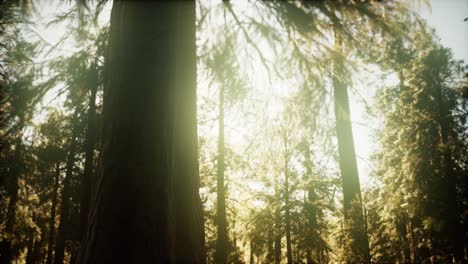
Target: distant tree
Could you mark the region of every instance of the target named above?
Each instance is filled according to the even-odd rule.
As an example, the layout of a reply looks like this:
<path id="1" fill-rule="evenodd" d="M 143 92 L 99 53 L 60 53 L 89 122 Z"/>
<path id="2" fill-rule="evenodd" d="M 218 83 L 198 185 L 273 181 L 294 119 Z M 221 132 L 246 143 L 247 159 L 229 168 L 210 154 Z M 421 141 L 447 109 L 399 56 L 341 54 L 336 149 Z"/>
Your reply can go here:
<path id="1" fill-rule="evenodd" d="M 460 65 L 451 59 L 450 53 L 433 41 L 431 34 L 422 28 L 416 36 L 415 43 L 419 49 L 404 48 L 399 41 L 389 47 L 389 60 L 398 72 L 400 82 L 398 86 L 390 88 L 379 94 L 381 111 L 385 111 L 385 121 L 384 132 L 381 136 L 382 152 L 376 156 L 381 165 L 378 174 L 385 185 L 380 197 L 386 197 L 387 201 L 381 215 L 383 220 L 393 224 L 394 229 L 389 233 L 400 247 L 397 257 L 408 263 L 417 263 L 432 260 L 441 261 L 451 261 L 452 257 L 459 262 L 464 260 L 462 234 L 454 230 L 461 230 L 461 205 L 463 201 L 461 190 L 465 189 L 466 184 L 460 177 L 466 173 L 465 159 L 455 149 L 466 149 L 466 141 L 460 132 L 465 124 L 458 118 L 465 110 L 453 85 L 460 73 Z"/>

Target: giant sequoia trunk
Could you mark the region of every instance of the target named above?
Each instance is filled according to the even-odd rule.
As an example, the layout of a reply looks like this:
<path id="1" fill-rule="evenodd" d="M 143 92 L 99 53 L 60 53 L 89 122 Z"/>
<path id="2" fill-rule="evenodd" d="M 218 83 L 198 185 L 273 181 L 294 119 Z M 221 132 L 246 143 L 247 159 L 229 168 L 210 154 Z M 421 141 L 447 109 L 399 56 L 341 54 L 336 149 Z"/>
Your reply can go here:
<path id="1" fill-rule="evenodd" d="M 197 156 L 195 18 L 195 1 L 153 1 L 137 2 L 116 0 L 112 9 L 108 56 L 105 67 L 103 138 L 100 171 L 95 194 L 91 202 L 89 223 L 81 254 L 79 263 L 204 263 L 204 235 L 201 203 L 198 191 L 199 183 Z"/>
<path id="2" fill-rule="evenodd" d="M 67 238 L 69 234 L 70 222 L 70 200 L 72 188 L 71 183 L 73 171 L 75 165 L 77 142 L 77 137 L 78 129 L 74 128 L 73 134 L 71 138 L 67 160 L 66 167 L 65 177 L 63 181 L 63 187 L 61 195 L 60 220 L 57 235 L 57 239 L 55 249 L 54 264 L 62 264 L 64 260 L 65 247 L 65 243 Z M 76 120 L 77 115 L 80 110 L 76 109 L 73 120 Z"/>
<path id="3" fill-rule="evenodd" d="M 337 70 L 340 66 L 338 62 L 334 66 L 334 73 L 333 80 L 336 128 L 339 157 L 339 165 L 341 173 L 343 194 L 343 202 L 345 223 L 347 234 L 348 249 L 351 257 L 346 261 L 349 263 L 369 263 L 369 247 L 367 233 L 364 222 L 362 207 L 362 202 L 358 172 L 350 116 L 349 100 L 347 87 L 340 75 L 344 72 Z M 341 44 L 336 33 L 335 33 L 336 45 L 341 50 Z"/>
<path id="4" fill-rule="evenodd" d="M 225 194 L 224 173 L 224 165 L 225 161 L 224 150 L 224 87 L 220 87 L 219 114 L 219 124 L 218 147 L 217 174 L 217 212 L 216 216 L 217 224 L 217 231 L 216 250 L 215 261 L 219 264 L 223 263 L 227 263 L 228 251 L 228 244 L 227 227 Z"/>

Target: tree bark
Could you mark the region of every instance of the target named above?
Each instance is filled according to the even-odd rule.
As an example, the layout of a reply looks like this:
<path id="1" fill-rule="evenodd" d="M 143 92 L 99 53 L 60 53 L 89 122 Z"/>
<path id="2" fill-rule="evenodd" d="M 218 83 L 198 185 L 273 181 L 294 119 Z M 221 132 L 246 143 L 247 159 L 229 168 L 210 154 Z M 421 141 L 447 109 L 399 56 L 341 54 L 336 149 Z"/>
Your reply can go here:
<path id="1" fill-rule="evenodd" d="M 221 85 L 219 96 L 219 123 L 218 146 L 217 174 L 217 219 L 217 232 L 216 249 L 215 262 L 219 264 L 227 263 L 228 259 L 228 240 L 227 229 L 226 208 L 226 204 L 225 200 L 226 196 L 225 192 L 224 175 L 225 166 L 224 145 L 224 87 L 225 86 Z"/>
<path id="2" fill-rule="evenodd" d="M 91 198 L 91 185 L 93 172 L 94 158 L 94 153 L 96 141 L 96 128 L 95 124 L 96 116 L 96 96 L 98 85 L 98 75 L 95 63 L 91 69 L 91 73 L 89 85 L 90 85 L 90 94 L 88 106 L 86 135 L 85 142 L 85 159 L 84 170 L 82 175 L 81 186 L 80 215 L 81 219 L 80 226 L 81 239 L 84 239 L 85 228 L 87 225 L 89 210 L 89 206 Z"/>
<path id="3" fill-rule="evenodd" d="M 53 248 L 54 243 L 55 239 L 55 227 L 56 209 L 58 197 L 59 180 L 60 176 L 60 162 L 56 162 L 55 166 L 54 185 L 52 201 L 51 213 L 49 221 L 49 233 L 48 248 L 47 255 L 46 264 L 52 264 Z"/>
<path id="4" fill-rule="evenodd" d="M 205 263 L 203 218 L 199 191 L 199 180 L 197 154 L 196 89 L 195 20 L 195 1 L 149 1 L 143 2 L 115 1 L 112 8 L 110 36 L 104 88 L 104 103 L 103 138 L 100 170 L 96 191 L 91 204 L 88 228 L 78 263 Z"/>
<path id="5" fill-rule="evenodd" d="M 275 263 L 280 263 L 281 261 L 281 240 L 282 234 L 281 227 L 281 223 L 280 206 L 276 206 L 275 211 L 275 228 L 274 251 L 274 255 Z M 275 176 L 275 187 L 274 185 L 275 193 L 275 199 L 276 201 L 280 201 L 280 196 L 278 188 L 278 178 L 279 177 Z"/>
<path id="6" fill-rule="evenodd" d="M 33 264 L 35 260 L 34 251 L 34 250 L 36 243 L 35 239 L 32 236 L 29 240 L 28 246 L 27 247 L 26 264 Z"/>
<path id="7" fill-rule="evenodd" d="M 365 228 L 363 216 L 361 192 L 355 152 L 350 114 L 349 99 L 346 85 L 340 77 L 337 69 L 340 65 L 335 61 L 333 76 L 334 100 L 335 107 L 336 129 L 339 157 L 339 164 L 342 180 L 343 197 L 344 217 L 348 233 L 350 252 L 353 257 L 347 261 L 350 263 L 369 263 L 369 247 L 367 234 Z M 337 34 L 335 34 L 335 44 L 340 51 L 341 49 L 341 44 Z"/>
<path id="8" fill-rule="evenodd" d="M 250 251 L 249 262 L 250 264 L 254 264 L 254 253 L 253 242 L 254 241 L 250 240 Z"/>
<path id="9" fill-rule="evenodd" d="M 272 226 L 269 226 L 268 229 L 268 242 L 267 240 L 268 245 L 268 249 L 266 261 L 269 263 L 270 263 L 273 261 L 274 257 L 274 231 Z"/>
<path id="10" fill-rule="evenodd" d="M 67 238 L 69 234 L 70 216 L 69 214 L 70 210 L 71 184 L 71 179 L 73 175 L 73 171 L 75 164 L 76 155 L 77 139 L 78 130 L 75 126 L 72 133 L 67 160 L 66 168 L 65 177 L 63 181 L 63 187 L 61 197 L 60 218 L 55 249 L 54 264 L 62 264 L 64 260 L 65 247 L 65 243 Z M 79 109 L 76 109 L 74 115 L 73 120 L 76 120 L 78 113 Z"/>
<path id="11" fill-rule="evenodd" d="M 26 264 L 34 264 L 35 260 L 36 262 L 37 254 L 36 256 L 37 252 L 35 250 L 37 247 L 38 242 L 34 235 L 32 235 L 31 237 L 30 235 L 28 242 L 26 258 L 25 260 Z M 32 222 L 37 223 L 38 217 L 36 212 L 33 212 L 32 218 Z"/>
<path id="12" fill-rule="evenodd" d="M 305 155 L 305 162 L 306 172 L 310 182 L 307 192 L 307 200 L 305 204 L 305 208 L 308 224 L 308 230 L 307 236 L 309 237 L 307 241 L 311 241 L 314 239 L 319 239 L 317 227 L 318 227 L 317 220 L 317 209 L 314 204 L 317 200 L 317 196 L 315 188 L 312 181 L 313 177 L 312 176 L 312 163 L 310 154 L 310 150 L 307 148 Z M 319 249 L 313 247 L 312 243 L 307 246 L 307 250 L 306 254 L 307 264 L 315 264 L 319 254 Z"/>
<path id="13" fill-rule="evenodd" d="M 306 207 L 307 212 L 308 224 L 308 235 L 310 240 L 315 239 L 319 239 L 317 231 L 317 211 L 315 205 L 312 204 L 316 202 L 317 196 L 315 192 L 315 188 L 311 185 L 308 190 L 308 203 Z M 307 252 L 307 262 L 308 264 L 312 264 L 316 263 L 316 258 L 318 255 L 318 249 L 314 249 L 312 245 L 308 245 Z"/>
<path id="14" fill-rule="evenodd" d="M 285 223 L 287 254 L 287 262 L 288 264 L 292 264 L 293 262 L 292 254 L 291 235 L 290 203 L 289 198 L 290 193 L 289 186 L 289 161 L 288 144 L 288 140 L 287 133 L 286 131 L 283 139 L 284 141 L 284 152 L 285 150 L 284 157 L 284 161 L 285 187 Z"/>

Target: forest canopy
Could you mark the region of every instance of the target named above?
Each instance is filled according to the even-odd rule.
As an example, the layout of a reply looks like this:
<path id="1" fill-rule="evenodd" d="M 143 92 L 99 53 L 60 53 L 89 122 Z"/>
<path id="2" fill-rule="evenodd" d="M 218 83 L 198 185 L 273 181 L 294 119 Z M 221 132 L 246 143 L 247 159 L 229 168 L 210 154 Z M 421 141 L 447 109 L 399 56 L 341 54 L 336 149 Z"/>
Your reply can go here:
<path id="1" fill-rule="evenodd" d="M 418 0 L 354 1 L 270 0 L 124 1 L 0 0 L 0 263 L 54 264 L 149 263 L 453 263 L 468 263 L 468 66 L 446 46 L 422 13 L 431 9 L 431 1 Z"/>

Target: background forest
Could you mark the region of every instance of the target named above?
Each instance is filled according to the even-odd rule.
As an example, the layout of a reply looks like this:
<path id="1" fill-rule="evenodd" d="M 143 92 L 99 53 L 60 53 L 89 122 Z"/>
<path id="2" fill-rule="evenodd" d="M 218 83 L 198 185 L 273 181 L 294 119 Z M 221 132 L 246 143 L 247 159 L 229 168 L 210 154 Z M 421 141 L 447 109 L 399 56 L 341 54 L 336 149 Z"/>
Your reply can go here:
<path id="1" fill-rule="evenodd" d="M 0 0 L 0 263 L 330 263 L 468 263 L 468 67 L 447 49 L 420 13 L 432 7 L 428 1 L 340 1 L 250 1 L 244 0 L 154 1 L 108 1 Z"/>

